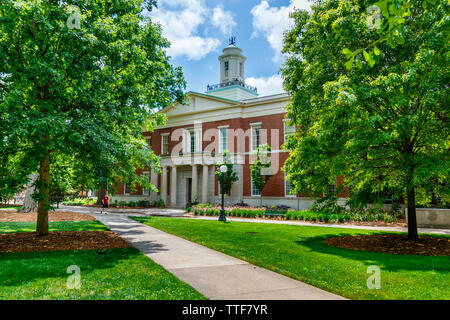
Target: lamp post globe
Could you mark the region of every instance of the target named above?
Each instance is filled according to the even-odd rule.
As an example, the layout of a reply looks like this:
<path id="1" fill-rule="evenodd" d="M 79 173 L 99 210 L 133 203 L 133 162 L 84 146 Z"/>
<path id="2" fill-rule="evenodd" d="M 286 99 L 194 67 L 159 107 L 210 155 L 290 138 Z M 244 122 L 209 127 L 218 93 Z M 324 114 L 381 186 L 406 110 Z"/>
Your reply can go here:
<path id="1" fill-rule="evenodd" d="M 219 221 L 226 221 L 226 218 L 224 210 L 224 185 L 225 173 L 227 172 L 228 168 L 226 165 L 221 165 L 219 169 L 221 173 L 221 185 L 222 201 L 222 205 L 221 212 L 219 217 Z"/>

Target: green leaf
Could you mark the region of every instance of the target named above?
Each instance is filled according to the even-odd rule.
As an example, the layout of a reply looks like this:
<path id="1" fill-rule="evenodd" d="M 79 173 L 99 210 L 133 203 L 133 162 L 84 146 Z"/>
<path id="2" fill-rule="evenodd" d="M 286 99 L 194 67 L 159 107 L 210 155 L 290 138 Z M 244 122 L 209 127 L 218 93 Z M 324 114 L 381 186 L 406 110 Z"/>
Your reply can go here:
<path id="1" fill-rule="evenodd" d="M 351 68 L 352 70 L 353 60 L 355 59 L 351 58 L 353 59 L 348 60 L 345 64 L 346 69 L 350 70 Z"/>
<path id="2" fill-rule="evenodd" d="M 347 58 L 351 58 L 350 57 L 353 53 L 352 51 L 347 48 L 344 48 L 342 51 Z"/>
<path id="3" fill-rule="evenodd" d="M 380 51 L 378 47 L 376 46 L 374 46 L 374 54 L 378 56 L 379 54 L 380 56 Z"/>

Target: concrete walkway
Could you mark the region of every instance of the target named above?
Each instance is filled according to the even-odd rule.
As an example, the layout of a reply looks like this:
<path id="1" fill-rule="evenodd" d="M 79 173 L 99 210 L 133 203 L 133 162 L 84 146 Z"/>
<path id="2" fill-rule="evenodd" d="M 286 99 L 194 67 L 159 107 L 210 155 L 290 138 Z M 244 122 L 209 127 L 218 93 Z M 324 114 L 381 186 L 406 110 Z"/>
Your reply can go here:
<path id="1" fill-rule="evenodd" d="M 176 217 L 181 217 L 186 216 L 186 209 L 172 208 L 149 208 L 143 209 L 139 208 L 129 209 L 123 209 L 110 207 L 107 210 L 108 213 L 119 214 L 125 214 L 128 216 L 153 216 Z M 101 209 L 100 207 L 92 207 L 76 206 L 72 206 L 60 205 L 58 210 L 61 211 L 77 212 L 84 213 L 89 212 L 100 213 Z"/>
<path id="2" fill-rule="evenodd" d="M 331 300 L 344 298 L 265 269 L 257 267 L 246 262 L 148 226 L 137 222 L 125 216 L 116 214 L 108 215 L 102 215 L 90 212 L 90 214 L 107 226 L 114 232 L 126 240 L 132 245 L 140 250 L 154 261 L 210 299 L 246 300 L 250 299 L 261 300 L 267 299 L 290 300 Z M 89 211 L 84 208 L 84 212 Z"/>

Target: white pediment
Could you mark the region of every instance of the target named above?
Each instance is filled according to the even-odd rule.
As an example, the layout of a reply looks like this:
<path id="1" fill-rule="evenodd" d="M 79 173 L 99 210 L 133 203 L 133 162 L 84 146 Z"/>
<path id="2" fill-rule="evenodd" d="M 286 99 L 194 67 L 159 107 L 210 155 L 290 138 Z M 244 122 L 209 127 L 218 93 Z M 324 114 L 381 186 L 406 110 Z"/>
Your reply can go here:
<path id="1" fill-rule="evenodd" d="M 202 95 L 194 93 L 188 93 L 186 99 L 186 104 L 180 104 L 178 103 L 163 111 L 169 119 L 173 117 L 177 117 L 185 115 L 189 115 L 191 113 L 201 113 L 216 110 L 236 105 L 239 103 L 229 100 L 213 97 L 206 95 Z"/>

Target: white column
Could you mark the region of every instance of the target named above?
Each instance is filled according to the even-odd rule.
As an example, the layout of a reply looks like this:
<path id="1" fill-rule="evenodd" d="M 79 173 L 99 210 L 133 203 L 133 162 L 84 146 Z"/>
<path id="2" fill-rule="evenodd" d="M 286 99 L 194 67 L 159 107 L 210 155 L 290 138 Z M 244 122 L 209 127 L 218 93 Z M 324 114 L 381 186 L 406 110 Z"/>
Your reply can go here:
<path id="1" fill-rule="evenodd" d="M 166 203 L 167 203 L 167 167 L 163 167 L 162 169 L 161 184 L 160 195 L 162 200 Z"/>
<path id="2" fill-rule="evenodd" d="M 177 170 L 176 166 L 173 166 L 171 169 L 171 192 L 170 196 L 171 200 L 171 206 L 176 206 L 177 192 Z"/>
<path id="3" fill-rule="evenodd" d="M 208 167 L 207 165 L 203 165 L 202 182 L 202 203 L 207 203 L 208 201 L 208 174 L 209 172 Z"/>
<path id="4" fill-rule="evenodd" d="M 192 165 L 192 190 L 191 188 L 192 201 L 197 200 L 199 200 L 200 199 L 196 199 L 196 197 L 198 193 L 198 174 L 197 165 L 193 164 L 195 165 Z"/>

